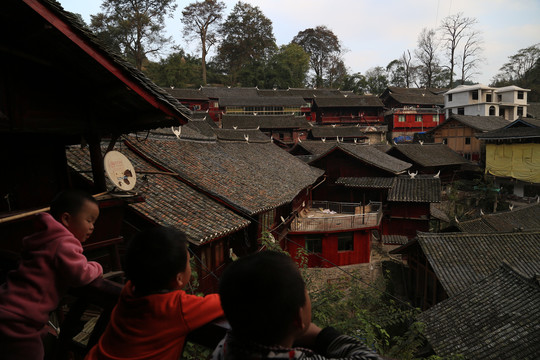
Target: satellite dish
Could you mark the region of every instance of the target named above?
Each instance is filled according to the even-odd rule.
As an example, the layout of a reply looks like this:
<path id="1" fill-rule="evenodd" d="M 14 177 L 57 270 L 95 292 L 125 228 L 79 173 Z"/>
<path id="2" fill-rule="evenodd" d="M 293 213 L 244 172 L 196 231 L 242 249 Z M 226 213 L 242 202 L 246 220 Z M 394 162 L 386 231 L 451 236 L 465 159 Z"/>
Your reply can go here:
<path id="1" fill-rule="evenodd" d="M 132 190 L 136 183 L 136 174 L 133 166 L 127 157 L 118 151 L 109 151 L 105 156 L 104 161 L 104 165 L 107 175 L 114 185 L 121 190 L 126 191 Z"/>

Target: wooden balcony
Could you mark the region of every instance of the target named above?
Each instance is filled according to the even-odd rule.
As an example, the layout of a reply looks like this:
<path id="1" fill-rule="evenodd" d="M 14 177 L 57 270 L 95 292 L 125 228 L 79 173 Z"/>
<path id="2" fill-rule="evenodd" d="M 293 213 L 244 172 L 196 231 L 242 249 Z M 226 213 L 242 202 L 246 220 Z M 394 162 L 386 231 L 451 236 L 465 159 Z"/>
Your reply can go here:
<path id="1" fill-rule="evenodd" d="M 312 205 L 301 211 L 292 221 L 290 227 L 290 232 L 327 232 L 375 227 L 379 226 L 382 216 L 382 204 L 379 202 L 372 202 L 366 205 L 358 203 L 348 203 L 317 201 L 313 201 Z"/>

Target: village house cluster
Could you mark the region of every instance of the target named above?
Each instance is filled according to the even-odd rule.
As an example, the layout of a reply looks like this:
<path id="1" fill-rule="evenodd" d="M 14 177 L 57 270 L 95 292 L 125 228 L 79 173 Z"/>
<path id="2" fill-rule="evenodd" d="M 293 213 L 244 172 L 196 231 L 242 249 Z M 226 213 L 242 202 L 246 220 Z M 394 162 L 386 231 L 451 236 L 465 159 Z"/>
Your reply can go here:
<path id="1" fill-rule="evenodd" d="M 0 248 L 2 277 L 17 258 L 21 239 L 31 231 L 30 212 L 46 207 L 56 192 L 72 186 L 97 194 L 101 213 L 93 236 L 84 246 L 87 258 L 101 262 L 109 279 L 121 276 L 124 241 L 141 230 L 158 225 L 172 226 L 186 233 L 195 258 L 200 292 L 216 292 L 219 276 L 234 256 L 243 256 L 261 249 L 261 238 L 277 243 L 294 257 L 300 248 L 307 249 L 309 267 L 330 267 L 371 262 L 373 246 L 384 246 L 401 257 L 407 270 L 406 291 L 412 305 L 425 310 L 419 317 L 426 325 L 426 335 L 436 355 L 449 356 L 459 345 L 460 353 L 471 358 L 503 353 L 512 346 L 514 356 L 525 359 L 538 354 L 540 286 L 536 279 L 540 272 L 540 167 L 540 121 L 527 99 L 528 90 L 514 86 L 497 88 L 482 85 L 460 86 L 453 89 L 410 89 L 390 87 L 379 97 L 331 89 L 274 89 L 211 87 L 184 89 L 158 87 L 127 62 L 101 46 L 76 18 L 51 0 L 11 0 L 0 5 L 0 31 L 5 34 L 0 41 L 0 154 L 4 167 L 0 183 Z M 511 188 L 516 197 L 529 199 L 532 204 L 462 222 L 450 218 L 439 207 L 448 184 L 483 173 L 495 176 L 495 186 Z M 106 177 L 102 156 L 112 149 L 123 153 L 135 167 L 137 183 L 131 192 L 122 191 Z M 102 294 L 96 299 L 106 310 L 117 299 L 116 287 L 89 290 Z M 60 339 L 64 351 L 88 348 L 75 345 L 67 323 Z M 107 310 L 87 340 L 90 348 L 106 322 Z M 76 322 L 81 312 L 65 319 Z"/>

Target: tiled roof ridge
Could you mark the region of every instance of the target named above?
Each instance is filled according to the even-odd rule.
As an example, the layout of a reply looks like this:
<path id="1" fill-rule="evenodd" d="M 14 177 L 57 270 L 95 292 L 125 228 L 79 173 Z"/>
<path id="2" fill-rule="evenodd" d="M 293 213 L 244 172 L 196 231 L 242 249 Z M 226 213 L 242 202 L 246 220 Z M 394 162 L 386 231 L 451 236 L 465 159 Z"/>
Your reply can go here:
<path id="1" fill-rule="evenodd" d="M 155 159 L 148 156 L 141 151 L 128 140 L 124 140 L 124 143 L 128 148 L 146 161 L 147 161 L 154 166 L 165 171 L 173 172 L 177 174 L 176 178 L 192 188 L 206 195 L 222 204 L 228 208 L 238 212 L 239 211 L 246 215 L 252 215 L 256 214 L 238 204 L 231 204 L 228 199 L 213 191 L 205 187 L 204 188 L 192 181 L 188 175 L 176 169 L 174 171 L 162 164 Z"/>

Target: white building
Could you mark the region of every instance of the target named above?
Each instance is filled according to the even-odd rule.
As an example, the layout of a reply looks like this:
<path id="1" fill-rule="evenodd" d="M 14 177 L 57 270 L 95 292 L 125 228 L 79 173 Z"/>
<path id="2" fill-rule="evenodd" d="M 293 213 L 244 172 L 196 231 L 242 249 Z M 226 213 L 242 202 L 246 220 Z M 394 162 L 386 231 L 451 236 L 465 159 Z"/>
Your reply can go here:
<path id="1" fill-rule="evenodd" d="M 510 121 L 527 116 L 527 93 L 531 89 L 525 89 L 515 86 L 509 86 L 498 88 L 480 84 L 474 85 L 461 85 L 444 93 L 444 96 L 446 119 L 452 114 L 465 115 L 494 116 L 500 116 Z"/>

